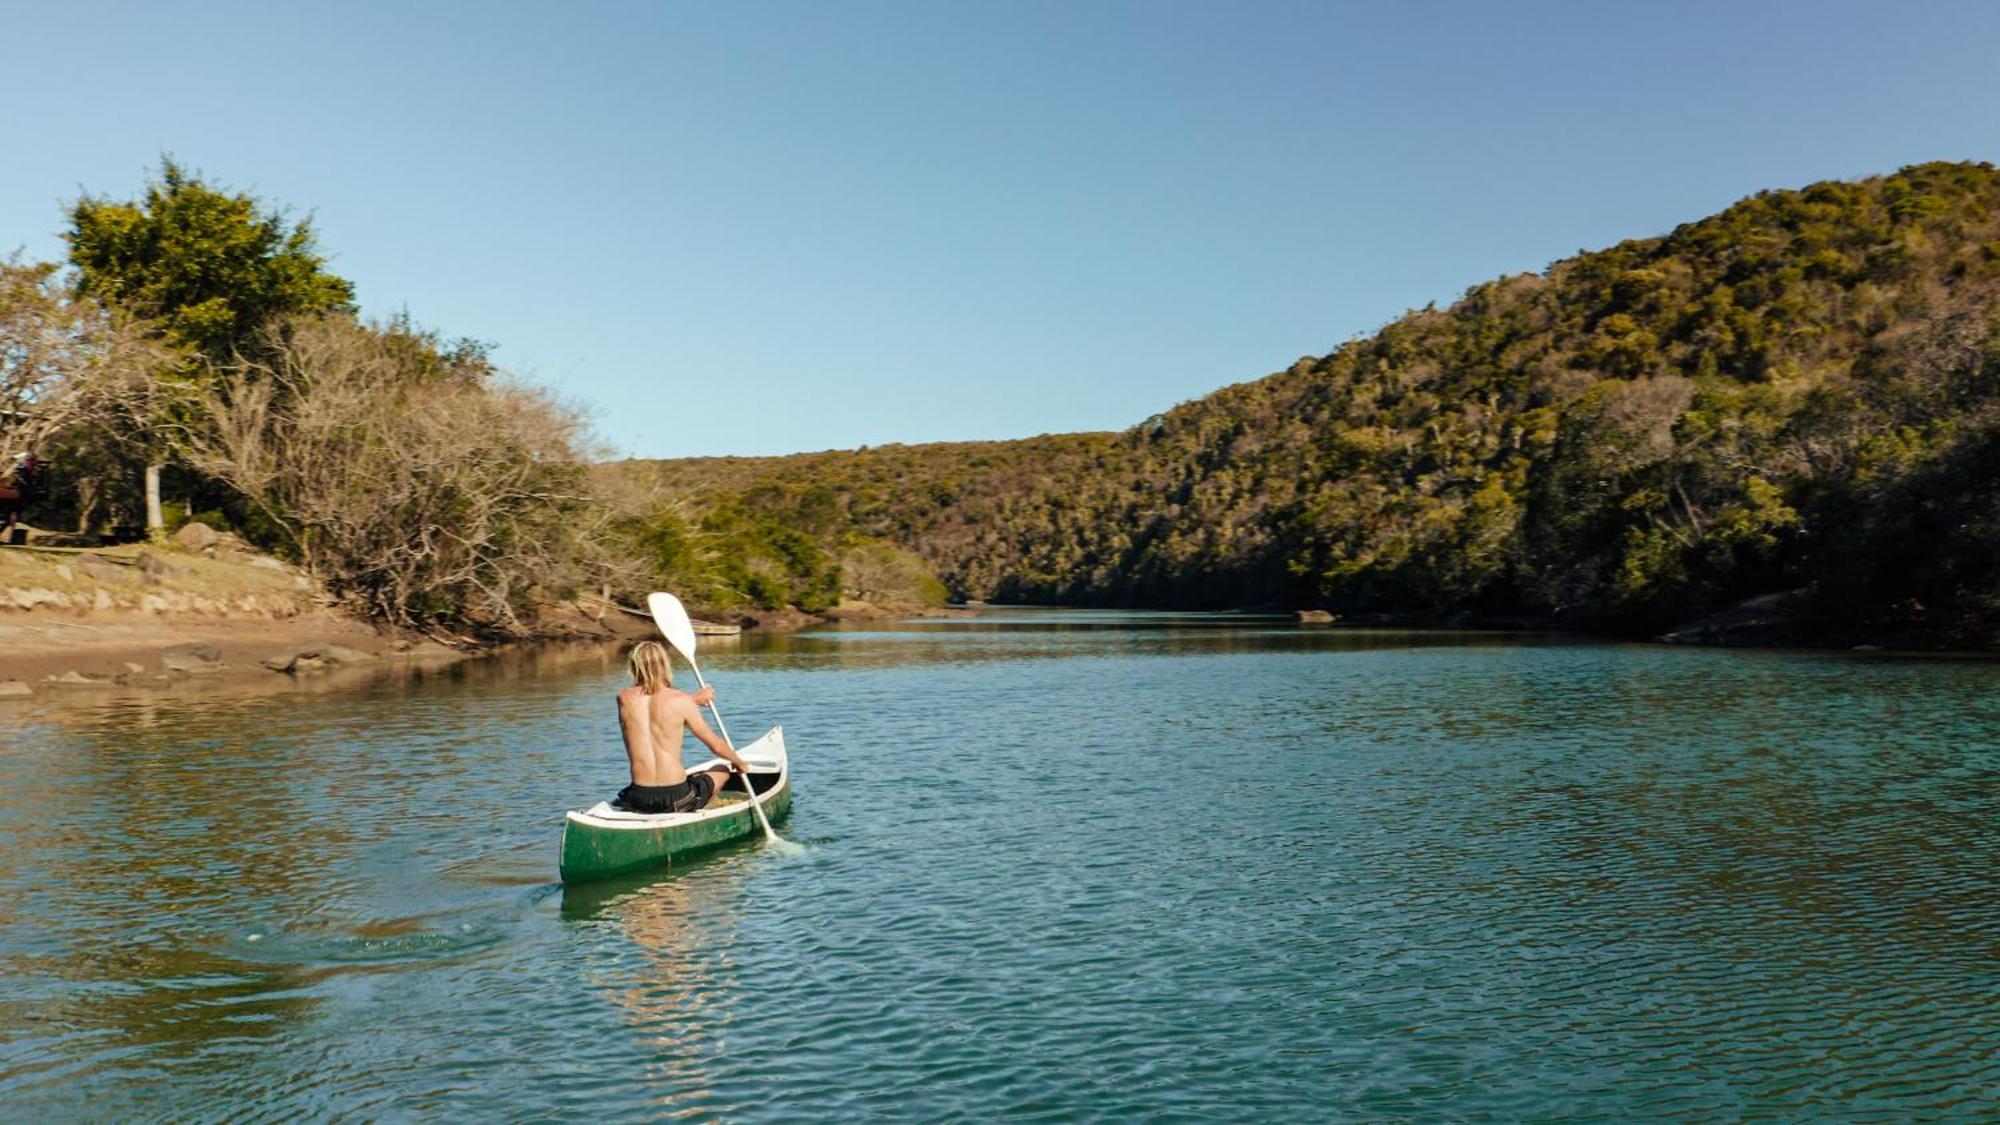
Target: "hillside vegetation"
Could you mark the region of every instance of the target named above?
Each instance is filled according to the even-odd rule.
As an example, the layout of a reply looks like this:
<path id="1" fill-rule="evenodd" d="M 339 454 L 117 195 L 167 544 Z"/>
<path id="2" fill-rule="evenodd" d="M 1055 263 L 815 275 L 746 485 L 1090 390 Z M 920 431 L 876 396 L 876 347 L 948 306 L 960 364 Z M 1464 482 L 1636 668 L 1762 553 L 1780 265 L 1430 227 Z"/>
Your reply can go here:
<path id="1" fill-rule="evenodd" d="M 683 544 L 724 541 L 757 520 L 820 545 L 865 541 L 915 553 L 957 596 L 1034 602 L 1148 606 L 1322 605 L 1349 612 L 1533 614 L 1588 627 L 1649 631 L 1756 594 L 1802 588 L 1807 611 L 1826 628 L 1904 626 L 1985 644 L 2000 614 L 2000 175 L 1990 165 L 1935 163 L 1872 179 L 1761 193 L 1705 220 L 1475 287 L 1450 308 L 1414 311 L 1370 337 L 1157 415 L 1124 432 L 795 455 L 628 463 L 622 473 L 653 480 L 667 492 Z"/>
<path id="2" fill-rule="evenodd" d="M 379 621 L 481 636 L 535 635 L 544 607 L 601 594 L 623 601 L 665 586 L 706 610 L 988 600 L 1165 607 L 1310 606 L 1438 620 L 1526 615 L 1589 628 L 1644 632 L 1773 592 L 1823 636 L 1914 634 L 1958 644 L 1994 644 L 2000 621 L 2000 174 L 1987 164 L 1921 164 L 1884 177 L 1759 194 L 1707 219 L 1476 287 L 1450 308 L 1414 311 L 1367 338 L 1159 414 L 1125 431 L 752 458 L 597 464 L 578 413 L 494 367 L 485 344 L 356 317 L 352 285 L 331 273 L 310 224 L 167 161 L 136 198 L 81 197 L 67 208 L 68 264 L 0 260 L 0 443 L 44 462 L 25 515 L 35 528 L 88 539 L 163 535 L 197 518 L 297 564 L 334 596 Z"/>

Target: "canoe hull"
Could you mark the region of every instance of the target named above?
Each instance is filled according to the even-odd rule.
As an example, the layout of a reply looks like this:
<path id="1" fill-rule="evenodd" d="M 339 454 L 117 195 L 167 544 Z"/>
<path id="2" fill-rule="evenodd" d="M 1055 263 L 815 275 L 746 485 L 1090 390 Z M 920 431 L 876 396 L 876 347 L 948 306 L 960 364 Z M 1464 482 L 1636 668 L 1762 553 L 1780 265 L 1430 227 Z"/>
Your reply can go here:
<path id="1" fill-rule="evenodd" d="M 644 870 L 668 871 L 678 862 L 728 842 L 761 834 L 762 829 L 750 804 L 739 802 L 694 813 L 642 816 L 611 810 L 605 805 L 566 814 L 561 850 L 560 871 L 564 884 L 584 883 Z M 779 727 L 740 752 L 754 766 L 751 776 L 766 814 L 775 824 L 789 813 L 792 797 L 790 772 Z M 741 778 L 732 778 L 724 792 L 740 792 Z M 776 766 L 769 770 L 755 770 L 758 765 Z"/>

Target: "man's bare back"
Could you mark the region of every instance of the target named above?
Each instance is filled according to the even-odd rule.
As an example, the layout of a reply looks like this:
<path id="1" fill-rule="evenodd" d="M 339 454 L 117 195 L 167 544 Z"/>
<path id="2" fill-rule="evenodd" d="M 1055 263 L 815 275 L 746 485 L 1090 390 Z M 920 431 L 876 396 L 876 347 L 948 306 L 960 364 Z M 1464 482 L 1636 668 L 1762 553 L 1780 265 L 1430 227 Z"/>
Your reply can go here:
<path id="1" fill-rule="evenodd" d="M 689 811 L 710 804 L 725 782 L 732 766 L 742 772 L 746 763 L 705 723 L 698 708 L 714 699 L 711 687 L 690 695 L 672 688 L 665 650 L 655 642 L 643 642 L 634 648 L 630 661 L 635 683 L 617 693 L 619 721 L 633 782 L 619 794 L 618 805 L 639 812 Z M 683 731 L 691 733 L 725 762 L 690 777 L 680 757 Z"/>
<path id="2" fill-rule="evenodd" d="M 676 785 L 686 780 L 686 771 L 680 755 L 684 729 L 691 732 L 720 757 L 734 761 L 735 755 L 707 725 L 699 713 L 699 706 L 714 698 L 712 688 L 693 695 L 668 687 L 649 694 L 638 684 L 620 691 L 617 696 L 620 723 L 634 784 L 645 786 Z"/>

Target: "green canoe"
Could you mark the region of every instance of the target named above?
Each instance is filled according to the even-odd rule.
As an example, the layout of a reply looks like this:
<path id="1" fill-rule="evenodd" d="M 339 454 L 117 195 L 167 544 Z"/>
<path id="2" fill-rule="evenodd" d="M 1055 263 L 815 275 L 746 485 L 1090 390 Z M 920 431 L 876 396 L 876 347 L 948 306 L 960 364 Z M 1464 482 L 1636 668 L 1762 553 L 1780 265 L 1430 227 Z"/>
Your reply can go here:
<path id="1" fill-rule="evenodd" d="M 565 884 L 582 883 L 649 868 L 670 869 L 676 860 L 720 844 L 762 832 L 746 795 L 743 776 L 731 776 L 714 806 L 688 813 L 642 814 L 614 808 L 607 802 L 567 814 L 561 847 L 560 874 Z M 782 820 L 791 805 L 790 771 L 781 726 L 738 751 L 750 767 L 748 776 L 769 819 Z"/>

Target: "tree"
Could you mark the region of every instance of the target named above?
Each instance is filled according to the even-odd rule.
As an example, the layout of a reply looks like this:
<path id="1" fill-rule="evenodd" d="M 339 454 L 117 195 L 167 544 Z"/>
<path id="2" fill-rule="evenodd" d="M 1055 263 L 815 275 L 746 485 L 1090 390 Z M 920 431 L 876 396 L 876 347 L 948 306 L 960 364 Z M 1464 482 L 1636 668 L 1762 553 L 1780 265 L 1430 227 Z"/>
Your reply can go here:
<path id="1" fill-rule="evenodd" d="M 237 490 L 271 529 L 281 548 L 333 590 L 382 620 L 418 628 L 446 624 L 497 636 L 526 634 L 533 608 L 596 580 L 594 539 L 611 513 L 592 493 L 582 419 L 541 392 L 476 372 L 456 373 L 450 361 L 411 346 L 411 333 L 379 330 L 340 315 L 272 324 L 263 359 L 224 372 L 204 395 L 194 423 L 174 431 L 177 449 L 195 469 Z"/>
<path id="2" fill-rule="evenodd" d="M 327 271 L 308 218 L 294 221 L 251 196 L 211 187 L 170 157 L 163 157 L 159 175 L 136 200 L 118 201 L 86 195 L 71 206 L 67 238 L 77 294 L 153 322 L 164 338 L 187 352 L 187 358 L 159 372 L 160 379 L 189 385 L 196 391 L 215 385 L 219 369 L 242 360 L 264 358 L 265 328 L 288 315 L 353 311 L 352 284 Z M 155 441 L 146 467 L 147 525 L 155 534 L 160 530 L 159 481 L 162 447 Z"/>
<path id="3" fill-rule="evenodd" d="M 352 283 L 327 272 L 309 218 L 291 222 L 283 211 L 270 210 L 250 195 L 214 189 L 169 157 L 163 159 L 158 180 L 148 184 L 139 200 L 121 202 L 87 195 L 71 206 L 68 239 L 78 292 L 160 322 L 166 333 L 211 365 L 224 364 L 257 347 L 262 327 L 289 314 L 353 311 Z"/>
<path id="4" fill-rule="evenodd" d="M 0 454 L 29 450 L 67 463 L 81 521 L 87 523 L 96 505 L 96 482 L 107 468 L 124 464 L 133 452 L 131 437 L 156 410 L 159 387 L 152 375 L 176 355 L 130 317 L 73 294 L 59 278 L 56 265 L 0 260 Z"/>

